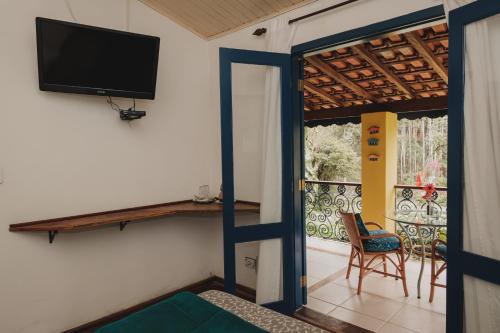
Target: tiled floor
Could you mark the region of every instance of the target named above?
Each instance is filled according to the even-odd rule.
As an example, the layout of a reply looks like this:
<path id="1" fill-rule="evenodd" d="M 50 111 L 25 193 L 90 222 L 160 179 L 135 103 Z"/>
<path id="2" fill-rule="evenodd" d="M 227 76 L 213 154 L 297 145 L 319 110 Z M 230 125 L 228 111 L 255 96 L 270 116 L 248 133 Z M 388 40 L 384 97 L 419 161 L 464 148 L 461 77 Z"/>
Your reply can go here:
<path id="1" fill-rule="evenodd" d="M 417 299 L 417 284 L 420 261 L 409 259 L 406 264 L 409 297 L 404 297 L 402 283 L 390 277 L 384 277 L 378 274 L 369 274 L 363 281 L 363 290 L 361 295 L 356 295 L 356 291 L 358 279 L 358 270 L 354 268 L 349 279 L 345 278 L 350 250 L 350 245 L 337 242 L 321 240 L 316 238 L 308 237 L 307 242 L 308 300 L 307 307 L 360 327 L 376 332 L 385 333 L 406 333 L 410 332 L 429 333 L 440 333 L 445 332 L 446 289 L 442 288 L 435 288 L 435 297 L 433 303 L 428 303 L 430 274 L 430 264 L 426 263 L 422 284 L 422 299 Z M 441 278 L 445 280 L 445 273 Z"/>

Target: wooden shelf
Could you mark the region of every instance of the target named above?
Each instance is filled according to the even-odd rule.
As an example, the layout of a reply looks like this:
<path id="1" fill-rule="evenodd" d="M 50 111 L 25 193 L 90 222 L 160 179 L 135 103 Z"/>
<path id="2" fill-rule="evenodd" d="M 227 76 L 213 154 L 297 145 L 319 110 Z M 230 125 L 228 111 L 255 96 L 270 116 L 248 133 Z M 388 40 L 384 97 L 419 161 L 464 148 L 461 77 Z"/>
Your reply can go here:
<path id="1" fill-rule="evenodd" d="M 50 244 L 58 232 L 65 232 L 90 229 L 105 225 L 116 224 L 120 226 L 120 230 L 123 230 L 127 223 L 134 221 L 178 215 L 201 214 L 218 214 L 222 213 L 222 205 L 217 203 L 205 204 L 201 204 L 186 200 L 182 201 L 146 206 L 118 210 L 88 214 L 36 221 L 13 224 L 10 225 L 9 231 L 14 232 L 48 232 Z M 258 203 L 239 201 L 235 203 L 235 212 L 259 213 L 260 208 Z"/>

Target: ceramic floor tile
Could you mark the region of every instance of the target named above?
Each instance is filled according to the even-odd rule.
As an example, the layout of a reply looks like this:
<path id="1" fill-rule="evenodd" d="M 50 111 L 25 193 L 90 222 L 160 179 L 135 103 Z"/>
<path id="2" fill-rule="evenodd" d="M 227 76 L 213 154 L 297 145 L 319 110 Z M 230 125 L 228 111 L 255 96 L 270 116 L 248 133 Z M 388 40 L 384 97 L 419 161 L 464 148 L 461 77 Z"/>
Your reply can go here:
<path id="1" fill-rule="evenodd" d="M 379 333 L 414 333 L 417 331 L 410 330 L 390 323 L 386 323 L 376 332 Z"/>
<path id="2" fill-rule="evenodd" d="M 311 249 L 308 249 L 306 256 L 307 260 L 311 260 L 320 261 L 324 262 L 325 264 L 334 263 L 338 261 L 339 261 L 345 264 L 345 260 L 346 256 L 340 254 L 332 253 L 330 252 Z"/>
<path id="3" fill-rule="evenodd" d="M 414 294 L 407 302 L 407 303 L 417 307 L 423 309 L 444 314 L 446 314 L 446 289 L 444 288 L 436 287 L 435 290 L 434 299 L 432 303 L 429 302 L 430 286 L 422 289 L 422 298 L 420 299 L 417 298 L 416 291 Z"/>
<path id="4" fill-rule="evenodd" d="M 313 299 L 310 308 L 316 307 L 323 312 L 329 308 L 337 306 L 330 314 L 335 314 L 338 319 L 375 331 L 374 327 L 380 330 L 376 332 L 389 333 L 398 332 L 402 333 L 417 332 L 445 332 L 446 289 L 436 287 L 434 302 L 428 303 L 430 287 L 430 261 L 426 261 L 421 285 L 422 299 L 417 299 L 417 284 L 420 267 L 420 261 L 411 259 L 406 262 L 407 282 L 410 297 L 404 297 L 402 282 L 391 277 L 384 277 L 378 274 L 371 274 L 364 278 L 361 296 L 356 295 L 358 280 L 359 269 L 353 268 L 349 279 L 345 279 L 350 245 L 337 242 L 308 238 L 307 243 L 315 249 L 308 249 L 308 274 L 309 286 L 316 285 L 309 294 Z M 394 273 L 395 269 L 389 265 L 389 272 Z M 439 279 L 446 282 L 446 273 Z M 385 325 L 377 325 L 386 320 Z"/>
<path id="5" fill-rule="evenodd" d="M 313 237 L 306 237 L 306 243 L 309 248 L 322 249 L 320 250 L 328 251 L 333 253 L 340 254 L 345 256 L 349 256 L 351 248 L 350 244 L 333 241 L 329 241 L 320 239 Z"/>
<path id="6" fill-rule="evenodd" d="M 312 286 L 318 282 L 322 280 L 321 279 L 313 277 L 308 275 L 307 280 L 307 286 L 308 288 Z"/>
<path id="7" fill-rule="evenodd" d="M 366 294 L 362 294 L 353 296 L 340 305 L 343 307 L 367 315 L 374 317 L 381 320 L 386 321 L 390 319 L 395 313 L 402 309 L 404 304 L 399 302 L 393 301 L 387 298 Z"/>
<path id="8" fill-rule="evenodd" d="M 401 302 L 405 302 L 409 299 L 404 296 L 403 284 L 401 280 L 396 280 L 391 277 L 387 277 L 380 279 L 370 275 L 363 280 L 363 291 L 370 294 L 392 299 Z M 416 288 L 412 289 L 412 288 L 407 281 L 407 286 L 409 295 L 416 295 Z"/>
<path id="9" fill-rule="evenodd" d="M 355 294 L 355 291 L 349 288 L 338 285 L 333 283 L 330 283 L 316 290 L 310 294 L 310 296 L 330 303 L 332 304 L 339 305 Z"/>
<path id="10" fill-rule="evenodd" d="M 334 267 L 322 264 L 323 263 L 311 261 L 313 262 L 308 262 L 307 271 L 307 275 L 318 279 L 323 279 L 331 275 L 336 273 L 339 270 L 343 269 L 341 265 L 338 266 L 340 267 Z"/>
<path id="11" fill-rule="evenodd" d="M 334 281 L 334 283 L 342 286 L 357 290 L 359 273 L 359 269 L 355 268 L 352 268 L 349 279 L 346 279 L 344 274 L 341 276 Z"/>
<path id="12" fill-rule="evenodd" d="M 324 314 L 327 314 L 332 311 L 336 308 L 336 306 L 332 304 L 312 297 L 308 297 L 308 301 L 306 307 Z"/>
<path id="13" fill-rule="evenodd" d="M 444 333 L 446 330 L 446 316 L 441 314 L 421 309 L 411 305 L 406 304 L 389 322 L 396 325 L 422 333 Z"/>
<path id="14" fill-rule="evenodd" d="M 335 318 L 352 324 L 365 329 L 375 332 L 382 327 L 384 323 L 383 321 L 360 313 L 347 309 L 341 307 L 337 307 L 336 309 L 329 313 L 329 315 Z"/>

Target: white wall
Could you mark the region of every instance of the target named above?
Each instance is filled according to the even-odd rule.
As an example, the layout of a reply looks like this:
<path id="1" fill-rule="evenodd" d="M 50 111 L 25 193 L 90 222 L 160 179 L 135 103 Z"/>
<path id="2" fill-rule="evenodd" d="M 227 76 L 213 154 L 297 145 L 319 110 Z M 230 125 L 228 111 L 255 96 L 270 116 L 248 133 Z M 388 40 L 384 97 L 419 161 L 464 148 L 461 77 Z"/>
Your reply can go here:
<path id="1" fill-rule="evenodd" d="M 69 0 L 76 19 L 83 23 L 161 36 L 161 49 L 156 101 L 139 101 L 138 108 L 148 110 L 147 117 L 130 125 L 121 121 L 107 106 L 104 98 L 43 92 L 38 90 L 34 17 L 41 16 L 72 21 L 64 0 L 34 0 L 16 1 L 0 0 L 0 94 L 3 105 L 0 124 L 0 167 L 5 181 L 0 186 L 0 332 L 56 332 L 70 328 L 207 277 L 212 272 L 223 275 L 221 218 L 197 217 L 171 218 L 128 225 L 123 233 L 112 227 L 91 231 L 58 235 L 54 243 L 49 246 L 46 234 L 8 233 L 8 225 L 18 222 L 186 199 L 196 192 L 199 185 L 209 183 L 215 195 L 221 182 L 218 50 L 220 46 L 261 50 L 265 49 L 265 38 L 252 36 L 253 29 L 270 23 L 266 22 L 209 42 L 203 41 L 135 0 Z M 384 20 L 438 4 L 442 0 L 365 0 L 359 3 L 300 23 L 294 43 L 299 43 Z M 321 0 L 283 15 L 291 18 L 340 1 Z M 238 271 L 242 282 L 252 286 L 255 277 L 240 267 Z M 129 101 L 116 99 L 124 107 Z M 263 82 L 247 83 L 257 85 Z"/>
<path id="2" fill-rule="evenodd" d="M 70 0 L 78 22 L 126 30 L 128 10 L 130 31 L 161 36 L 161 48 L 156 101 L 138 101 L 138 108 L 147 110 L 147 117 L 129 124 L 121 121 L 101 97 L 42 92 L 38 88 L 35 30 L 35 16 L 73 21 L 63 0 L 36 0 L 16 1 L 0 0 L 0 98 L 2 105 L 0 125 L 0 167 L 3 171 L 4 181 L 0 186 L 0 332 L 59 332 L 208 277 L 215 267 L 221 268 L 221 231 L 220 218 L 195 217 L 173 218 L 131 224 L 121 233 L 117 226 L 90 231 L 57 235 L 54 243 L 49 245 L 46 233 L 10 233 L 7 226 L 12 223 L 158 203 L 191 198 L 199 185 L 208 183 L 212 151 L 210 121 L 208 78 L 209 73 L 208 44 L 137 1 L 119 0 Z M 116 99 L 123 106 L 128 106 L 131 101 Z"/>

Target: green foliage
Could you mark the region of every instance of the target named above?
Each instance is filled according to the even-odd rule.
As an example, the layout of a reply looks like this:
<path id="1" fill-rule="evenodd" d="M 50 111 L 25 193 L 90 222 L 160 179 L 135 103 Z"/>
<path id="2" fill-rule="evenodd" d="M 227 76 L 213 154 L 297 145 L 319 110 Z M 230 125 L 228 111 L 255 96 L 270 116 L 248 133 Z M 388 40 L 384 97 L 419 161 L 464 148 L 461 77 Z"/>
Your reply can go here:
<path id="1" fill-rule="evenodd" d="M 421 178 L 422 183 L 432 182 L 438 186 L 446 186 L 447 170 L 447 151 L 448 119 L 446 116 L 434 119 L 424 118 L 413 120 L 399 120 L 398 125 L 398 184 L 414 185 L 418 174 Z M 305 128 L 305 149 L 306 179 L 319 180 L 361 182 L 361 126 L 357 124 L 340 125 L 333 125 L 325 127 Z"/>
<path id="2" fill-rule="evenodd" d="M 305 139 L 306 151 L 306 178 L 314 180 L 345 181 L 360 181 L 361 158 L 360 157 L 360 125 L 349 124 L 340 126 L 334 125 L 326 127 L 306 128 L 306 135 Z"/>

